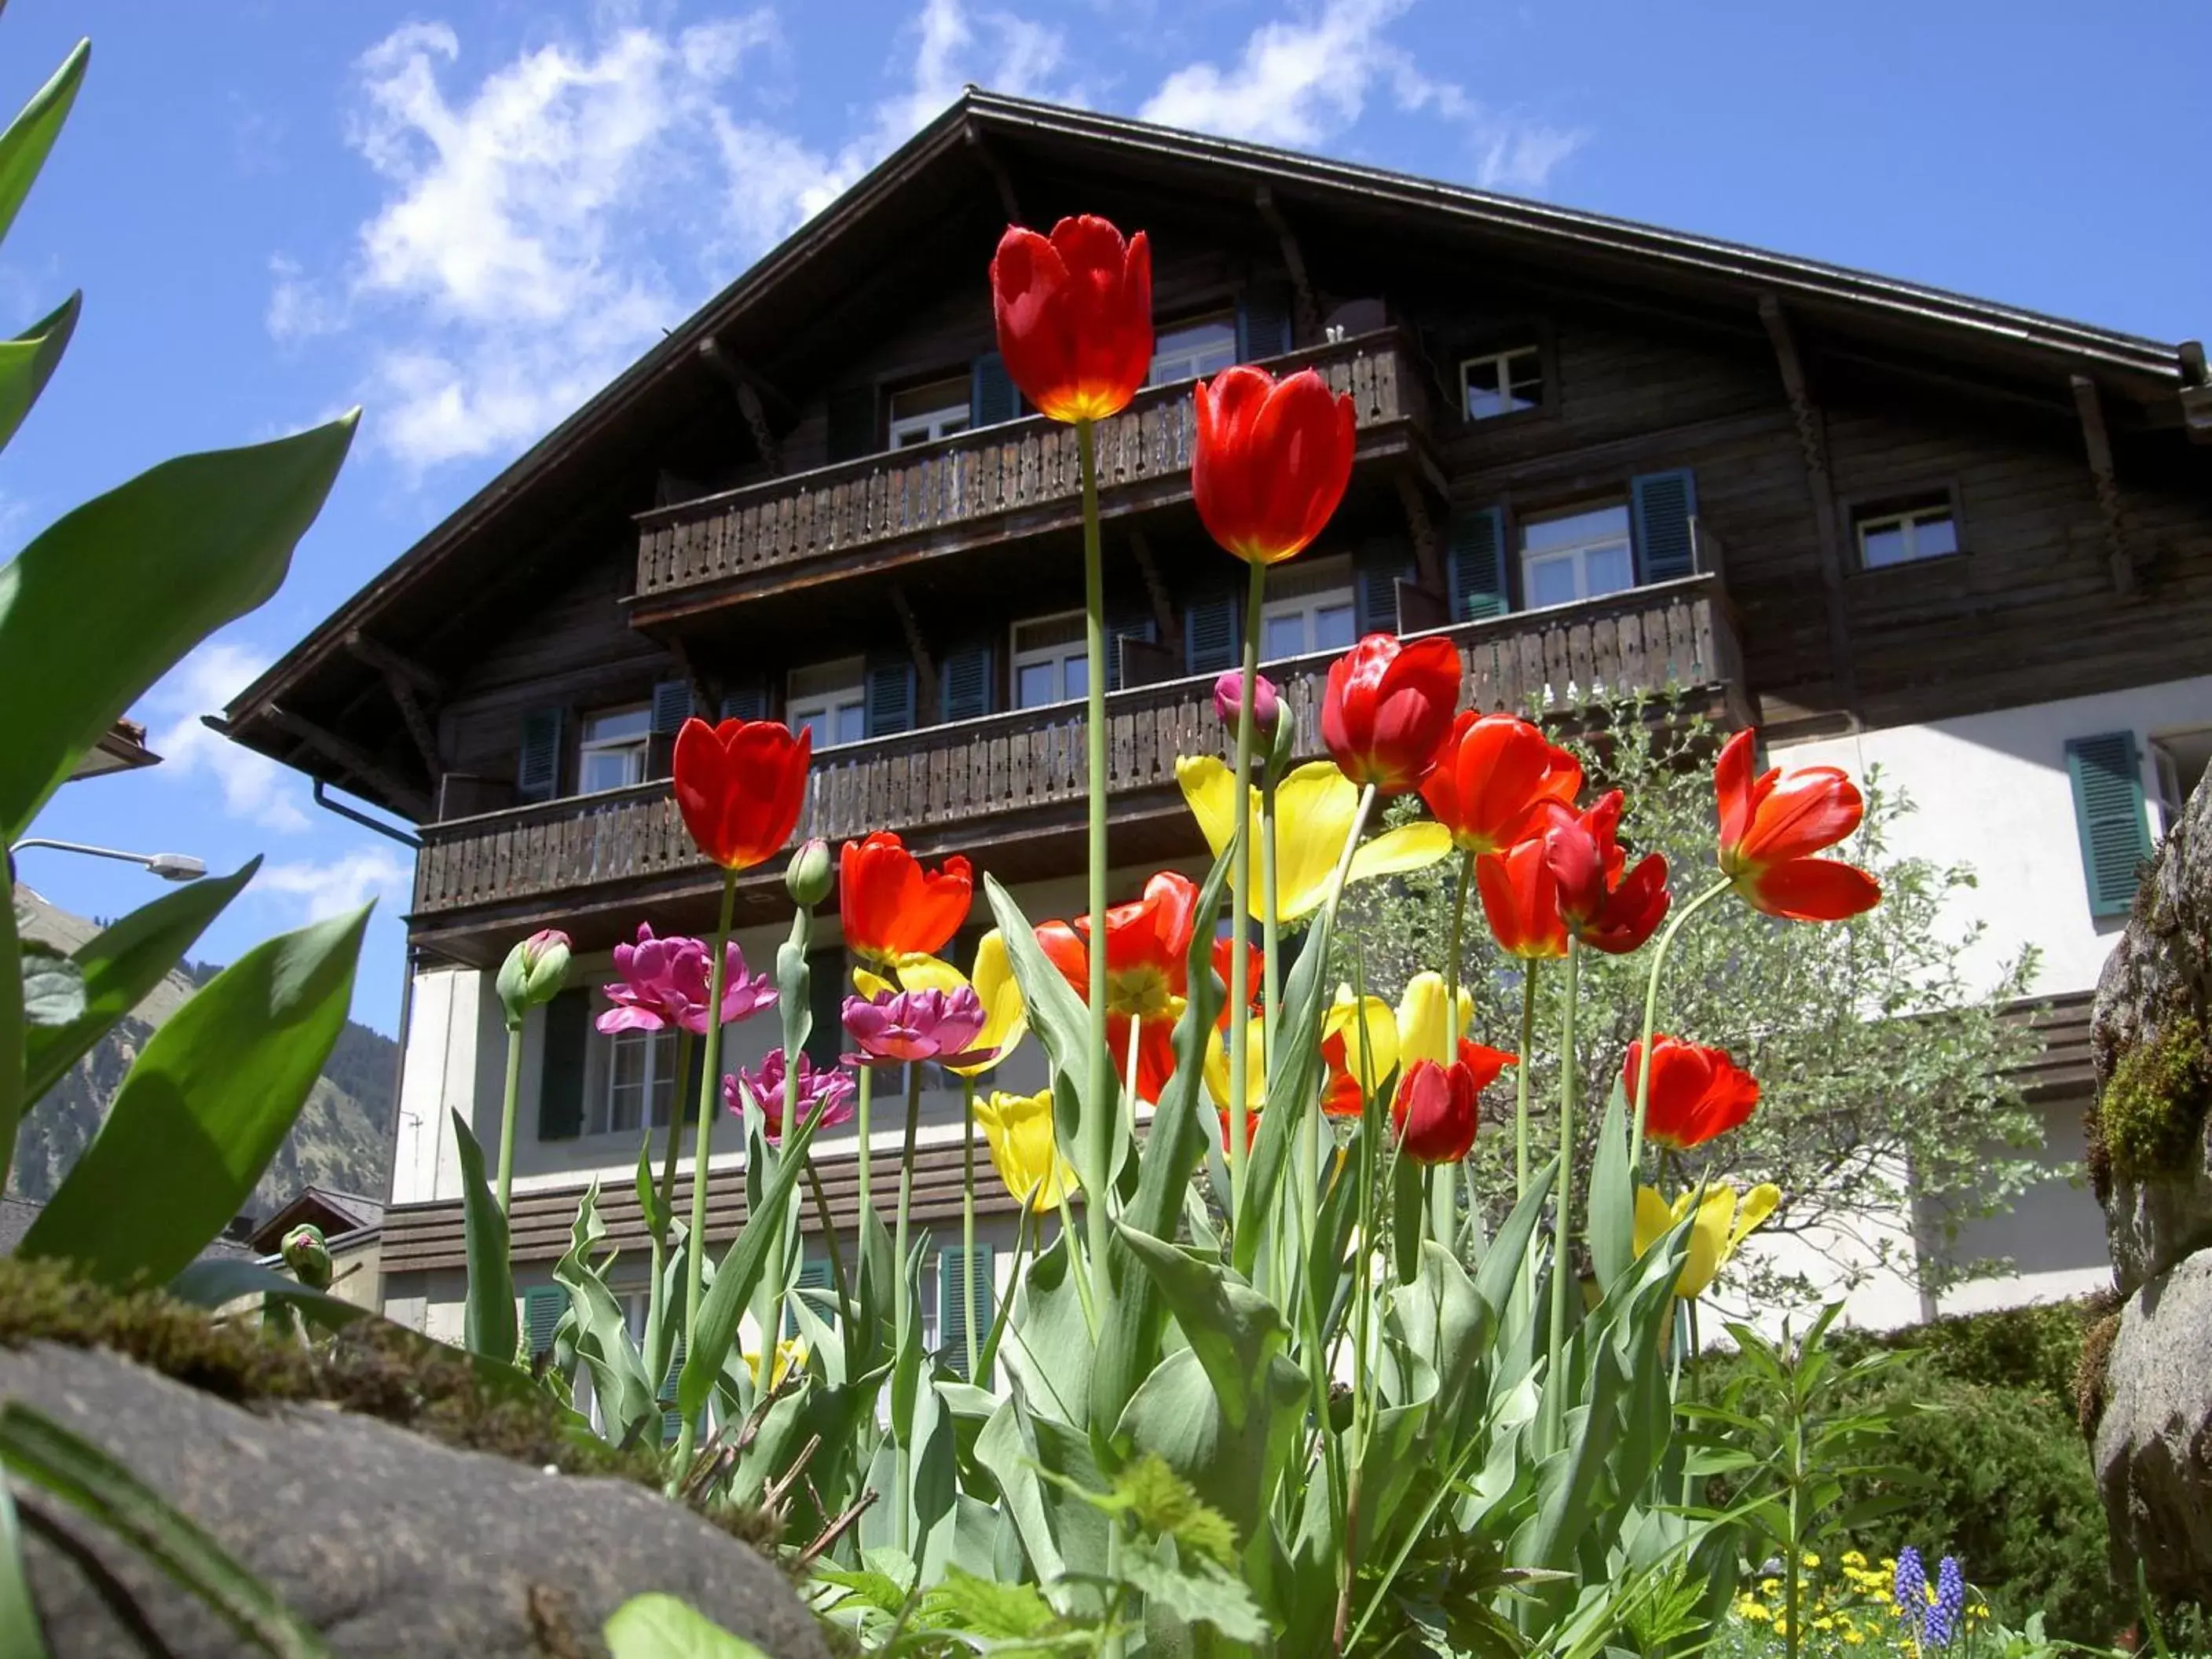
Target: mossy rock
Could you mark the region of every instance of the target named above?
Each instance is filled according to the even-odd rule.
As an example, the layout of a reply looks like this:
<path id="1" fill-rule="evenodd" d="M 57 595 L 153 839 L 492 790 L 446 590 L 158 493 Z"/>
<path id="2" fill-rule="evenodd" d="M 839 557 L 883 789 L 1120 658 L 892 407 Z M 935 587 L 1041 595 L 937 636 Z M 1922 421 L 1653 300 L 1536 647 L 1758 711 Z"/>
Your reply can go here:
<path id="1" fill-rule="evenodd" d="M 2203 1160 L 2203 1125 L 2212 1097 L 2212 1053 L 2208 1053 L 2203 1030 L 2195 1016 L 2184 1013 L 2146 1041 L 2139 1041 L 2120 1054 L 2098 1104 L 2099 1137 L 2112 1176 L 2130 1182 L 2188 1174 Z"/>

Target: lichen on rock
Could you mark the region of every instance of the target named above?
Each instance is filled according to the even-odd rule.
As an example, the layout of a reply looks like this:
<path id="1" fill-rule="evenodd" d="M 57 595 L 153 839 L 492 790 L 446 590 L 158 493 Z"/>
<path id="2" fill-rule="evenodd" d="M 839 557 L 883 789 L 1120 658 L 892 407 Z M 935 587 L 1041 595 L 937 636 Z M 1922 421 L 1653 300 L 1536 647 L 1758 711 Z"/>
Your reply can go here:
<path id="1" fill-rule="evenodd" d="M 2130 1045 L 2120 1055 L 2097 1106 L 2100 1141 L 2112 1173 L 2121 1179 L 2139 1181 L 2161 1176 L 2187 1173 L 2192 1158 L 2203 1158 L 2203 1133 L 2208 1104 L 2212 1104 L 2212 1053 L 2207 1053 L 2203 1030 L 2193 1014 L 2181 1014 L 2155 1033 Z"/>

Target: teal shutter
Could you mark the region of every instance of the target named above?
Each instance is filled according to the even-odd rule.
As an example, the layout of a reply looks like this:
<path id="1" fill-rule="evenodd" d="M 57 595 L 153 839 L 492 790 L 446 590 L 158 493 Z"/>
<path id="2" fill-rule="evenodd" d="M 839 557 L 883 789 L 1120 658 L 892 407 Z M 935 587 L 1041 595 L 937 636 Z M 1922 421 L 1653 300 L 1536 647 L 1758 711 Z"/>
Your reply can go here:
<path id="1" fill-rule="evenodd" d="M 688 683 L 678 680 L 658 683 L 653 688 L 651 702 L 652 731 L 654 736 L 673 738 L 693 711 L 693 701 Z"/>
<path id="2" fill-rule="evenodd" d="M 1692 521 L 1697 510 L 1693 473 L 1686 468 L 1638 477 L 1632 480 L 1632 523 L 1635 554 L 1640 580 L 1652 584 L 1695 574 L 1695 550 Z"/>
<path id="3" fill-rule="evenodd" d="M 971 369 L 971 427 L 981 428 L 1012 421 L 1019 415 L 1019 398 L 1000 355 L 994 350 L 975 359 Z"/>
<path id="4" fill-rule="evenodd" d="M 1127 639 L 1151 642 L 1156 641 L 1157 629 L 1153 617 L 1148 616 L 1108 617 L 1104 629 L 1105 664 L 1105 689 L 1109 692 L 1122 689 L 1124 682 L 1121 641 Z"/>
<path id="5" fill-rule="evenodd" d="M 794 1284 L 799 1289 L 830 1290 L 835 1283 L 830 1265 L 826 1258 L 808 1258 L 802 1261 Z M 787 1307 L 783 1317 L 784 1335 L 787 1340 L 796 1337 L 799 1332 L 795 1315 Z"/>
<path id="6" fill-rule="evenodd" d="M 939 1362 L 944 1368 L 964 1377 L 967 1358 L 966 1299 L 963 1293 L 962 1275 L 963 1269 L 973 1275 L 978 1349 L 995 1317 L 995 1283 L 993 1246 L 979 1243 L 971 1255 L 960 1246 L 947 1246 L 939 1252 Z"/>
<path id="7" fill-rule="evenodd" d="M 1224 594 L 1193 601 L 1187 607 L 1185 623 L 1186 656 L 1188 673 L 1218 673 L 1237 667 L 1240 650 L 1238 600 L 1233 594 Z"/>
<path id="8" fill-rule="evenodd" d="M 731 688 L 724 695 L 719 713 L 721 720 L 736 720 L 750 722 L 769 719 L 769 694 L 764 682 L 755 682 Z"/>
<path id="9" fill-rule="evenodd" d="M 842 1009 L 848 989 L 845 979 L 845 953 L 842 945 L 832 945 L 811 951 L 807 957 L 811 1030 L 804 1050 L 817 1067 L 835 1066 L 845 1048 L 845 1036 L 842 1028 Z"/>
<path id="10" fill-rule="evenodd" d="M 1456 621 L 1476 620 L 1504 615 L 1510 608 L 1505 575 L 1504 514 L 1499 507 L 1457 511 L 1450 521 L 1448 547 L 1448 583 L 1451 617 Z"/>
<path id="11" fill-rule="evenodd" d="M 526 803 L 550 799 L 559 793 L 560 769 L 565 716 L 562 709 L 553 708 L 531 712 L 523 718 L 516 783 L 517 799 Z"/>
<path id="12" fill-rule="evenodd" d="M 991 641 L 985 640 L 948 652 L 940 668 L 942 717 L 948 721 L 978 718 L 994 712 L 995 682 L 995 654 Z"/>
<path id="13" fill-rule="evenodd" d="M 579 986 L 560 992 L 545 1006 L 538 1113 L 538 1138 L 542 1142 L 575 1139 L 582 1132 L 586 1063 L 591 992 Z"/>
<path id="14" fill-rule="evenodd" d="M 2091 914 L 2099 918 L 2124 916 L 2131 910 L 2141 864 L 2151 856 L 2140 769 L 2140 757 L 2132 732 L 2118 732 L 2068 740 L 2065 748 Z"/>
<path id="15" fill-rule="evenodd" d="M 663 1401 L 673 1401 L 684 1356 L 686 1343 L 680 1334 L 674 1343 L 669 1368 L 660 1385 L 658 1397 Z M 679 1438 L 683 1422 L 681 1411 L 672 1407 L 662 1413 L 662 1441 L 664 1444 L 672 1443 Z"/>
<path id="16" fill-rule="evenodd" d="M 829 394 L 827 407 L 827 460 L 831 464 L 859 459 L 877 452 L 880 447 L 877 427 L 877 393 L 872 385 L 835 389 Z"/>
<path id="17" fill-rule="evenodd" d="M 1410 580 L 1414 574 L 1413 562 L 1398 545 L 1386 539 L 1364 546 L 1355 562 L 1356 631 L 1361 636 L 1377 632 L 1397 633 L 1401 629 L 1396 586 L 1401 579 Z"/>
<path id="18" fill-rule="evenodd" d="M 916 722 L 915 671 L 910 658 L 887 658 L 870 662 L 864 674 L 866 735 L 871 738 L 912 730 Z"/>
<path id="19" fill-rule="evenodd" d="M 523 1324 L 528 1357 L 533 1362 L 553 1348 L 556 1331 L 568 1306 L 567 1292 L 558 1286 L 536 1286 L 523 1292 Z"/>
<path id="20" fill-rule="evenodd" d="M 1287 294 L 1278 289 L 1263 285 L 1249 290 L 1240 303 L 1237 314 L 1238 361 L 1247 362 L 1283 355 L 1292 349 L 1292 322 Z"/>

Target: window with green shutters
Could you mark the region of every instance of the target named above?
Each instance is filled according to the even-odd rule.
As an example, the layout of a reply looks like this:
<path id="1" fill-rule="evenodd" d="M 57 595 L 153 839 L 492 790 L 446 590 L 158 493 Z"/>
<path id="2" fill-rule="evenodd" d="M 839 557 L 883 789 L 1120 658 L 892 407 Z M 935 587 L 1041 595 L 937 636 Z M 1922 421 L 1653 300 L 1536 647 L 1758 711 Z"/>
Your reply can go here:
<path id="1" fill-rule="evenodd" d="M 1510 608 L 1506 583 L 1503 511 L 1496 507 L 1455 510 L 1450 520 L 1448 542 L 1447 574 L 1451 617 L 1458 621 L 1478 620 L 1504 615 Z"/>
<path id="2" fill-rule="evenodd" d="M 825 1257 L 802 1260 L 794 1285 L 803 1290 L 832 1291 L 834 1287 L 834 1278 L 830 1264 Z M 787 1340 L 797 1337 L 800 1333 L 796 1314 L 787 1307 L 784 1316 L 784 1336 Z M 836 1324 L 836 1316 L 816 1299 L 810 1297 L 807 1304 L 828 1322 Z"/>
<path id="3" fill-rule="evenodd" d="M 679 1335 L 675 1340 L 670 1364 L 660 1387 L 659 1398 L 664 1401 L 673 1401 L 685 1352 L 684 1340 Z M 680 1410 L 672 1408 L 663 1411 L 662 1418 L 662 1437 L 664 1444 L 673 1443 L 680 1437 L 683 1418 Z"/>
<path id="4" fill-rule="evenodd" d="M 584 987 L 573 987 L 558 993 L 544 1007 L 538 1109 L 538 1138 L 542 1142 L 576 1139 L 582 1133 L 591 992 Z"/>
<path id="5" fill-rule="evenodd" d="M 2125 916 L 2132 906 L 2141 864 L 2151 855 L 2141 775 L 2140 752 L 2132 732 L 2118 732 L 2069 739 L 2065 750 L 2091 915 L 2099 918 Z"/>
<path id="6" fill-rule="evenodd" d="M 1697 509 L 1694 476 L 1687 468 L 1636 477 L 1631 483 L 1635 550 L 1639 581 L 1653 584 L 1689 576 L 1696 573 L 1693 522 Z"/>
<path id="7" fill-rule="evenodd" d="M 988 715 L 994 711 L 996 684 L 995 654 L 993 644 L 988 639 L 975 641 L 946 652 L 940 667 L 940 714 L 945 721 L 965 720 Z"/>
<path id="8" fill-rule="evenodd" d="M 961 1279 L 964 1267 L 972 1276 L 975 1340 L 979 1351 L 995 1318 L 994 1249 L 989 1244 L 977 1244 L 971 1255 L 960 1246 L 946 1246 L 939 1254 L 938 1353 L 940 1364 L 957 1375 L 965 1376 L 968 1342 L 967 1300 Z"/>
<path id="9" fill-rule="evenodd" d="M 565 711 L 559 708 L 537 710 L 525 715 L 522 721 L 516 781 L 516 798 L 522 802 L 534 802 L 553 799 L 559 792 Z"/>
<path id="10" fill-rule="evenodd" d="M 527 1354 L 533 1363 L 552 1348 L 559 1323 L 568 1305 L 566 1291 L 558 1286 L 535 1286 L 523 1291 L 523 1323 Z"/>
<path id="11" fill-rule="evenodd" d="M 1238 666 L 1241 650 L 1239 600 L 1234 594 L 1225 592 L 1190 602 L 1185 615 L 1185 642 L 1188 672 L 1218 674 Z"/>

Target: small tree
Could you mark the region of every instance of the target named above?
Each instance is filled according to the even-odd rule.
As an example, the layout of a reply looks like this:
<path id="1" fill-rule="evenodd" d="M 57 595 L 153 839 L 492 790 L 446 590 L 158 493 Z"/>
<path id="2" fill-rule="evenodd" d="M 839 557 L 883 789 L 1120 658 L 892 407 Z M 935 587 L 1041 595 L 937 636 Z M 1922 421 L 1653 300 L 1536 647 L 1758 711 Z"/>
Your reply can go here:
<path id="1" fill-rule="evenodd" d="M 1837 1266 L 1845 1289 L 1882 1268 L 1904 1273 L 1929 1291 L 2006 1265 L 1901 1248 L 1900 1219 L 1929 1247 L 1953 1243 L 1966 1221 L 2000 1212 L 2038 1174 L 2042 1128 L 2013 1079 L 2039 1040 L 2004 1011 L 2030 984 L 2033 959 L 2023 954 L 1986 988 L 1970 984 L 1961 965 L 1984 930 L 1942 915 L 1952 896 L 1976 885 L 1972 870 L 1891 855 L 1887 835 L 1913 808 L 1869 773 L 1867 817 L 1848 854 L 1882 882 L 1883 903 L 1848 923 L 1813 927 L 1778 922 L 1728 898 L 1705 908 L 1677 936 L 1662 989 L 1657 1029 L 1727 1049 L 1762 1084 L 1761 1109 L 1746 1127 L 1674 1163 L 1680 1186 L 1711 1177 L 1775 1182 L 1784 1201 L 1764 1231 L 1798 1236 Z M 1602 703 L 1575 736 L 1559 737 L 1582 758 L 1590 787 L 1626 791 L 1623 845 L 1665 852 L 1678 906 L 1717 879 L 1711 762 L 1721 735 L 1707 720 L 1662 698 Z M 1391 884 L 1366 884 L 1348 894 L 1337 947 L 1346 981 L 1358 952 L 1370 990 L 1392 996 L 1417 966 L 1446 958 L 1460 858 Z M 1622 959 L 1584 952 L 1577 1049 L 1590 1096 L 1578 1120 L 1594 1133 L 1605 1096 L 1639 1029 L 1650 948 Z M 1475 999 L 1475 1033 L 1497 1047 L 1517 1048 L 1522 1001 L 1522 963 L 1496 948 L 1471 889 L 1462 933 L 1461 980 Z M 1532 1142 L 1539 1160 L 1555 1148 L 1560 964 L 1540 963 L 1532 1054 Z M 1512 1198 L 1512 1091 L 1502 1082 L 1486 1102 L 1486 1127 L 1469 1160 L 1469 1182 L 1493 1221 Z M 1730 1273 L 1737 1296 L 1802 1297 L 1814 1288 L 1808 1274 L 1784 1271 L 1754 1255 Z M 1410 799 L 1393 807 L 1393 822 L 1421 811 Z"/>

